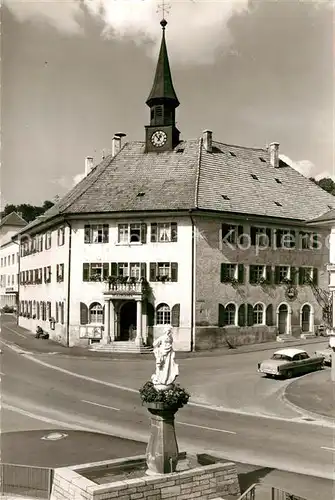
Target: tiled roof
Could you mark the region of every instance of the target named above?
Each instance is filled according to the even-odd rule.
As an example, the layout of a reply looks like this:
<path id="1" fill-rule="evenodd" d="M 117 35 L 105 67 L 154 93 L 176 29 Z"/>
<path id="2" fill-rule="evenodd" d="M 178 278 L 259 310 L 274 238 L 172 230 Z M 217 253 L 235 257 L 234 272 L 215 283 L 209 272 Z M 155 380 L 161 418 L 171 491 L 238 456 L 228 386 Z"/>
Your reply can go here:
<path id="1" fill-rule="evenodd" d="M 311 221 L 307 221 L 311 223 L 326 222 L 335 222 L 335 209 L 331 209 L 321 215 L 320 216 L 310 220 Z"/>
<path id="2" fill-rule="evenodd" d="M 15 212 L 11 212 L 11 213 L 4 217 L 0 219 L 0 227 L 7 226 L 12 226 L 23 227 L 27 225 L 27 223 L 20 215 Z"/>
<path id="3" fill-rule="evenodd" d="M 56 215 L 117 212 L 202 209 L 226 213 L 247 214 L 305 221 L 317 217 L 335 205 L 335 198 L 292 168 L 281 161 L 279 169 L 270 166 L 268 150 L 242 147 L 213 142 L 213 153 L 208 153 L 202 145 L 202 139 L 182 141 L 172 152 L 152 153 L 145 153 L 145 144 L 141 142 L 127 142 L 117 156 L 106 158 L 41 218 L 30 224 L 27 229 Z"/>

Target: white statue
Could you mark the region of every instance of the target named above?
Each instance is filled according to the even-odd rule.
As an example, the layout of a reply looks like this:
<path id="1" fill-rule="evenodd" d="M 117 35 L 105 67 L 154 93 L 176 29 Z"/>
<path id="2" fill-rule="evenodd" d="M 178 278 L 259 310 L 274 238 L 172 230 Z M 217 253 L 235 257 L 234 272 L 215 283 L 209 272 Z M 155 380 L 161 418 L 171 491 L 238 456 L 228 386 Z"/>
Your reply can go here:
<path id="1" fill-rule="evenodd" d="M 173 349 L 173 343 L 172 328 L 169 324 L 165 329 L 163 335 L 161 336 L 153 343 L 154 353 L 156 360 L 156 373 L 152 375 L 151 379 L 156 388 L 163 389 L 173 384 L 176 378 L 179 374 L 179 370 L 178 366 L 175 362 L 175 353 Z"/>

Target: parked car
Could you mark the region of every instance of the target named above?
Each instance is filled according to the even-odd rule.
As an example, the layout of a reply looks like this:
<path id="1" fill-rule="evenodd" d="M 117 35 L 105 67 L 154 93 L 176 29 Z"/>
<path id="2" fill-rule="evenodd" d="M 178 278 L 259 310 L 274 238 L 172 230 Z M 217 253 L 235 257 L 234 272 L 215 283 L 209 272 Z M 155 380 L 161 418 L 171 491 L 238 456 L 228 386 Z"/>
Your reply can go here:
<path id="1" fill-rule="evenodd" d="M 333 352 L 332 348 L 328 346 L 328 347 L 321 350 L 315 351 L 315 356 L 322 356 L 324 360 L 324 365 L 326 365 L 331 366 L 332 362 L 332 352 Z"/>
<path id="2" fill-rule="evenodd" d="M 270 359 L 265 360 L 258 364 L 258 372 L 266 375 L 266 376 L 290 378 L 299 373 L 305 373 L 323 368 L 324 358 L 321 356 L 314 356 L 310 357 L 306 351 L 300 349 L 290 348 L 285 348 L 275 352 Z"/>

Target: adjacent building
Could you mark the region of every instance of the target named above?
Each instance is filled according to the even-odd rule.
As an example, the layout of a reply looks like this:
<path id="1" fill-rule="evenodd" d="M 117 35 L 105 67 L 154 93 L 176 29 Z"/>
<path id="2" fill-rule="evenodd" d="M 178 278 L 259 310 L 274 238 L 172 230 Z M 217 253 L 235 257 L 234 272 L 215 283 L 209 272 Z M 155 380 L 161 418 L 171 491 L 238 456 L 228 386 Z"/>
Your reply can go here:
<path id="1" fill-rule="evenodd" d="M 19 257 L 19 248 L 18 243 L 12 241 L 12 237 L 28 223 L 18 214 L 13 212 L 2 218 L 0 222 L 0 304 L 1 308 L 6 306 L 14 310 L 17 310 L 18 291 Z"/>
<path id="2" fill-rule="evenodd" d="M 86 177 L 41 217 L 24 228 L 17 239 L 20 243 L 20 309 L 19 324 L 33 331 L 39 324 L 56 340 L 69 346 L 82 345 L 123 350 L 130 346 L 140 351 L 161 334 L 166 324 L 173 325 L 176 350 L 206 349 L 227 345 L 272 341 L 279 335 L 298 335 L 311 332 L 323 321 L 323 309 L 316 299 L 317 293 L 328 286 L 326 231 L 317 226 L 311 228 L 306 222 L 333 207 L 334 198 L 282 161 L 277 142 L 261 149 L 226 144 L 206 129 L 199 139 L 182 140 L 176 125 L 176 109 L 179 103 L 172 81 L 165 39 L 166 21 L 162 21 L 162 41 L 153 86 L 146 103 L 150 110 L 150 120 L 144 131 L 144 141 L 125 142 L 121 133 L 112 138 L 112 153 L 95 166 L 91 158 L 86 158 Z"/>

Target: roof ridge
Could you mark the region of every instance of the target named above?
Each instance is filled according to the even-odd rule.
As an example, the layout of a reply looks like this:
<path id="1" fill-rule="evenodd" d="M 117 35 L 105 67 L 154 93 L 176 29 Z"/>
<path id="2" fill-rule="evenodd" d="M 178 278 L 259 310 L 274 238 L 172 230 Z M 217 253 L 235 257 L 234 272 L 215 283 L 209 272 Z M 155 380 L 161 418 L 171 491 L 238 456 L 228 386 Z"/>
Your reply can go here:
<path id="1" fill-rule="evenodd" d="M 261 150 L 262 151 L 267 152 L 267 149 L 263 147 L 264 148 L 258 147 L 251 147 L 239 145 L 225 143 L 215 140 L 213 140 L 213 143 L 220 144 L 224 146 L 232 147 L 236 147 L 242 149 L 257 151 Z"/>

